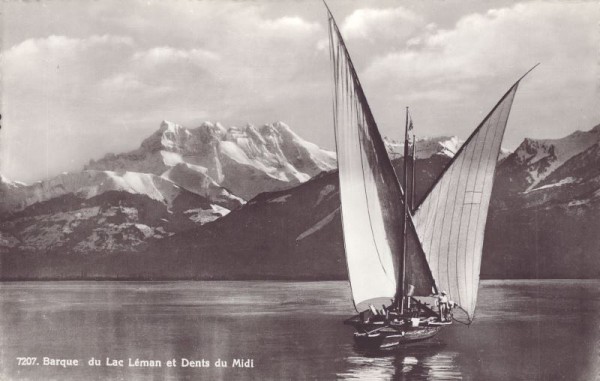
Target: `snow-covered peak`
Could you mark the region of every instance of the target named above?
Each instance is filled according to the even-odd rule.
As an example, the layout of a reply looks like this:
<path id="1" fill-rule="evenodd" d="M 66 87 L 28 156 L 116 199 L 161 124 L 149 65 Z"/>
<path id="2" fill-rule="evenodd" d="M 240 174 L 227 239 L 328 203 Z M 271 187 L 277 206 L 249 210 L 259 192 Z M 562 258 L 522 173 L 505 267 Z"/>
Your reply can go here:
<path id="1" fill-rule="evenodd" d="M 109 191 L 122 191 L 134 194 L 141 194 L 170 205 L 175 197 L 180 193 L 179 187 L 170 181 L 151 174 L 147 174 L 132 172 L 120 172 L 87 170 L 77 173 L 64 173 L 49 179 L 6 191 L 0 203 L 0 211 L 4 212 L 8 211 L 19 210 L 36 203 L 45 201 L 68 194 L 74 194 L 87 199 Z"/>
<path id="2" fill-rule="evenodd" d="M 242 205 L 244 201 L 216 183 L 208 174 L 207 169 L 203 167 L 181 162 L 168 170 L 160 176 L 193 193 L 200 195 L 218 203 L 222 206 L 232 209 L 236 208 Z"/>
<path id="3" fill-rule="evenodd" d="M 529 171 L 529 189 L 533 189 L 541 181 L 571 158 L 587 149 L 600 141 L 600 124 L 588 131 L 577 131 L 563 138 L 555 139 L 534 139 L 526 138 L 514 152 L 516 163 L 527 166 Z"/>
<path id="4" fill-rule="evenodd" d="M 426 159 L 436 155 L 441 155 L 452 158 L 460 148 L 464 142 L 463 140 L 455 136 L 442 136 L 438 137 L 431 137 L 417 138 L 416 143 L 416 156 L 420 159 Z M 398 142 L 387 138 L 383 138 L 389 153 L 392 158 L 404 157 L 404 142 Z"/>
<path id="5" fill-rule="evenodd" d="M 500 162 L 507 158 L 512 152 L 509 150 L 501 147 L 498 159 L 499 163 Z"/>
<path id="6" fill-rule="evenodd" d="M 177 124 L 166 121 L 163 121 L 159 130 L 162 132 L 161 137 L 161 143 L 162 147 L 173 150 L 179 149 L 181 145 L 185 144 L 186 141 L 189 140 L 191 134 L 189 130 Z"/>
<path id="7" fill-rule="evenodd" d="M 3 175 L 1 173 L 0 175 L 0 187 L 17 188 L 23 187 L 27 185 L 26 184 L 22 182 L 18 181 L 14 181 L 9 179 Z"/>
<path id="8" fill-rule="evenodd" d="M 527 161 L 530 165 L 548 157 L 555 157 L 558 162 L 563 163 L 570 158 L 577 154 L 582 152 L 593 145 L 600 141 L 600 124 L 589 131 L 576 131 L 565 137 L 557 139 L 534 139 L 526 138 L 520 146 L 515 150 L 515 154 L 523 161 Z"/>
<path id="9" fill-rule="evenodd" d="M 217 184 L 231 190 L 233 194 L 249 199 L 261 192 L 278 190 L 299 184 L 321 172 L 336 168 L 335 155 L 303 139 L 283 122 L 276 122 L 258 127 L 248 124 L 242 127 L 233 126 L 226 128 L 218 122 L 205 122 L 195 128 L 189 128 L 164 120 L 159 129 L 141 143 L 140 148 L 131 152 L 116 155 L 110 154 L 97 161 L 91 161 L 85 169 L 108 170 L 120 170 L 150 173 L 161 176 L 180 163 L 190 164 L 192 170 L 199 170 Z"/>

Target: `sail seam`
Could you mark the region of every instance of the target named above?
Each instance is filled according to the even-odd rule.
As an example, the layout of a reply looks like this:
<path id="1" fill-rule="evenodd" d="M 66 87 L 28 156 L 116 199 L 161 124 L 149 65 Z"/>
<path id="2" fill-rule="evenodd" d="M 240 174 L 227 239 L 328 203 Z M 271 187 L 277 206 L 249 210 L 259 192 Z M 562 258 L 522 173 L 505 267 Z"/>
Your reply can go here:
<path id="1" fill-rule="evenodd" d="M 458 197 L 461 184 L 462 171 L 464 166 L 465 161 L 465 157 L 463 156 L 460 163 L 459 177 L 457 181 L 457 185 L 455 195 L 455 202 L 454 207 L 452 213 L 452 217 L 451 221 L 453 222 L 455 217 L 456 209 L 456 200 Z M 460 230 L 462 226 L 461 222 L 462 218 L 462 206 L 461 204 L 459 215 L 458 232 L 456 242 L 457 252 L 460 238 Z M 454 223 L 451 224 L 449 237 L 448 242 L 448 250 L 450 253 L 450 248 Z M 460 288 L 457 283 L 457 293 L 459 297 L 458 303 L 461 304 L 461 296 L 459 290 Z M 455 265 L 457 269 L 458 263 L 458 257 L 457 256 Z M 448 280 L 450 277 L 449 270 L 450 266 L 448 264 Z M 458 271 L 456 268 L 456 273 L 458 276 Z M 465 182 L 465 190 L 467 185 Z"/>
<path id="2" fill-rule="evenodd" d="M 503 105 L 503 109 L 501 110 L 501 114 L 498 122 L 505 124 L 502 129 L 501 140 L 503 137 L 510 112 L 516 91 L 518 88 L 518 82 L 514 85 L 514 89 L 510 97 L 510 101 L 506 104 Z M 477 226 L 479 223 L 479 218 L 481 214 L 481 209 L 477 216 Z M 495 164 L 492 170 L 492 174 L 491 178 L 493 179 L 495 171 Z M 502 115 L 506 109 L 507 111 L 506 118 L 503 118 Z M 498 147 L 496 158 L 499 156 L 500 147 Z M 480 271 L 481 262 L 481 258 L 478 263 Z M 485 177 L 483 186 L 485 189 L 485 183 L 487 179 Z M 477 291 L 476 289 L 474 296 L 476 299 Z M 480 228 L 485 229 L 485 221 L 483 226 Z M 471 279 L 471 282 L 474 283 L 474 279 Z M 491 153 L 489 151 L 488 160 Z M 498 129 L 496 124 L 496 133 Z M 474 314 L 474 310 L 470 312 Z M 495 133 L 494 138 L 495 140 L 496 135 Z M 481 244 L 483 245 L 483 241 Z M 489 207 L 489 200 L 488 205 Z"/>
<path id="3" fill-rule="evenodd" d="M 496 140 L 498 133 L 498 125 L 503 122 L 504 118 L 503 116 L 508 106 L 505 101 L 503 105 L 499 116 L 495 126 L 494 127 L 494 136 L 492 142 L 492 148 L 494 148 Z M 476 226 L 479 227 L 479 221 L 481 217 L 482 210 L 482 206 L 480 203 L 476 222 Z M 482 192 L 485 188 L 486 182 L 489 177 L 484 177 L 482 187 Z M 488 153 L 488 157 L 486 163 L 488 163 L 492 152 L 491 153 L 491 149 Z M 481 226 L 481 229 L 485 230 L 485 221 L 483 226 Z M 479 235 L 476 235 L 476 240 L 479 240 Z M 475 241 L 475 246 L 477 246 L 478 241 Z M 474 279 L 471 279 L 471 282 L 474 283 Z M 473 265 L 475 266 L 475 262 Z M 495 165 L 492 166 L 495 167 Z M 493 173 L 492 176 L 493 179 Z M 512 104 L 512 99 L 511 102 Z"/>
<path id="4" fill-rule="evenodd" d="M 444 229 L 445 225 L 446 211 L 448 203 L 448 192 L 439 192 L 445 194 L 445 201 L 447 201 L 443 203 L 443 209 L 441 221 L 441 233 Z M 454 173 L 456 168 L 454 165 L 450 170 L 450 177 L 445 181 L 443 185 L 445 185 L 447 190 L 450 186 L 451 178 L 452 173 Z M 443 256 L 438 255 L 437 261 L 438 273 L 441 279 L 442 269 L 440 264 L 440 260 Z M 442 232 L 437 239 L 438 252 L 440 252 L 442 247 Z M 447 278 L 446 281 L 446 288 L 448 288 L 449 282 Z M 446 269 L 448 265 L 446 261 Z M 451 290 L 446 290 L 449 291 Z"/>
<path id="5" fill-rule="evenodd" d="M 468 263 L 468 254 L 466 249 L 463 256 L 459 254 L 459 248 L 457 243 L 457 256 L 458 258 L 462 257 L 463 259 L 465 271 L 465 275 L 463 278 L 463 283 L 465 286 L 465 298 L 468 303 L 469 300 L 468 294 L 467 279 L 467 274 L 469 274 L 467 267 Z M 476 151 L 474 147 L 470 152 L 469 169 L 466 175 L 465 184 L 465 194 L 468 190 L 469 186 L 469 174 L 471 173 L 471 169 L 472 165 L 475 160 L 475 153 Z M 459 237 L 462 230 L 462 221 L 465 214 L 464 197 L 463 195 L 463 202 L 461 206 L 461 223 L 459 229 Z M 469 226 L 470 216 L 472 205 L 473 204 L 469 204 L 469 213 L 468 211 L 469 218 L 467 223 L 467 227 L 466 234 L 469 234 Z M 465 235 L 465 247 L 468 241 L 467 237 Z M 458 260 L 456 270 L 458 275 Z M 462 305 L 462 300 L 458 303 Z"/>
<path id="6" fill-rule="evenodd" d="M 483 125 L 487 125 L 485 129 L 485 133 L 483 137 L 482 147 L 478 156 L 477 165 L 477 169 L 475 173 L 475 177 L 473 183 L 473 191 L 477 189 L 477 181 L 479 176 L 481 163 L 482 162 L 481 158 L 482 158 L 485 146 L 487 142 L 487 136 L 492 126 L 492 120 L 493 114 L 488 117 L 488 118 Z M 473 246 L 471 251 L 469 248 L 469 243 L 467 240 L 465 247 L 465 259 L 467 258 L 468 254 L 474 250 L 477 242 L 477 231 L 479 218 L 479 212 L 481 205 L 479 204 L 477 208 L 477 220 L 475 224 L 475 231 L 473 234 Z M 466 271 L 465 276 L 465 280 L 469 275 L 471 284 L 473 282 L 472 275 L 472 271 L 470 272 Z M 472 299 L 473 295 L 467 295 L 467 300 L 469 303 L 469 310 L 471 309 Z M 469 215 L 471 216 L 473 213 L 473 203 L 469 203 Z M 470 231 L 470 229 L 472 218 L 470 217 L 467 224 L 467 231 Z M 467 293 L 471 290 L 468 286 L 466 289 Z M 503 104 L 500 109 L 500 113 L 502 113 Z M 498 107 L 495 108 L 498 110 Z"/>
<path id="7" fill-rule="evenodd" d="M 376 251 L 379 262 L 385 274 L 389 277 L 389 275 L 382 261 L 381 254 L 378 247 L 373 229 L 373 226 L 371 214 L 369 206 L 369 201 L 368 192 L 366 188 L 366 184 L 363 155 L 364 157 L 364 150 L 362 145 L 359 145 L 361 153 L 360 158 L 363 180 L 363 185 L 365 198 L 367 205 L 367 213 L 369 217 L 370 225 L 369 223 L 371 233 L 371 237 Z M 359 139 L 363 139 L 360 135 L 360 131 L 361 130 L 357 129 L 357 134 L 359 134 Z M 359 125 L 361 128 L 363 127 Z"/>
<path id="8" fill-rule="evenodd" d="M 440 188 L 436 190 L 437 194 L 436 195 L 436 206 L 433 212 L 432 222 L 431 229 L 430 243 L 429 246 L 430 251 L 434 244 L 434 238 L 435 228 L 437 224 L 438 226 L 438 219 L 435 212 L 437 210 L 439 210 L 439 203 L 442 191 L 443 183 L 444 180 L 440 180 Z M 439 278 L 439 263 L 437 263 L 436 266 L 436 272 Z"/>
<path id="9" fill-rule="evenodd" d="M 429 243 L 429 249 L 433 246 L 433 234 L 435 226 L 436 221 L 436 217 L 435 210 L 437 209 L 432 209 L 433 202 L 427 202 L 428 208 L 426 224 L 425 229 Z M 439 204 L 440 190 L 438 187 L 435 191 L 435 203 L 437 208 Z M 431 250 L 429 250 L 428 260 L 430 260 L 431 254 Z"/>

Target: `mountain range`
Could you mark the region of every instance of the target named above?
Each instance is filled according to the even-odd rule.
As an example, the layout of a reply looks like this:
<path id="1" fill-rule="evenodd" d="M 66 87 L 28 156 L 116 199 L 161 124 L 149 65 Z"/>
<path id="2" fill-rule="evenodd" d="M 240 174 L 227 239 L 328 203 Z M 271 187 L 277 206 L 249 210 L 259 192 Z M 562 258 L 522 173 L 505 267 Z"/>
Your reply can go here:
<path id="1" fill-rule="evenodd" d="M 109 154 L 99 160 L 89 162 L 81 172 L 62 174 L 54 178 L 29 185 L 0 178 L 0 278 L 8 279 L 345 279 L 346 273 L 339 209 L 335 155 L 301 138 L 281 121 L 263 126 L 225 127 L 218 123 L 206 122 L 193 130 L 165 121 L 156 132 L 143 141 L 138 149 L 127 153 Z M 575 278 L 600 277 L 600 237 L 600 125 L 588 131 L 578 131 L 562 139 L 546 140 L 526 139 L 513 153 L 505 152 L 499 160 L 484 245 L 482 278 Z M 462 144 L 456 136 L 417 140 L 415 205 Z M 403 145 L 387 139 L 387 146 L 396 169 L 402 168 Z"/>
<path id="2" fill-rule="evenodd" d="M 97 161 L 92 161 L 84 168 L 90 170 L 129 171 L 154 174 L 165 177 L 181 185 L 185 184 L 188 190 L 203 193 L 203 189 L 196 189 L 199 184 L 217 184 L 247 201 L 261 192 L 278 190 L 302 183 L 321 172 L 333 169 L 336 165 L 334 154 L 306 141 L 293 132 L 285 123 L 278 122 L 257 127 L 250 125 L 240 128 L 235 127 L 225 128 L 219 123 L 206 122 L 194 129 L 188 129 L 176 124 L 164 121 L 156 132 L 142 142 L 140 148 L 131 152 L 115 155 L 110 154 Z"/>

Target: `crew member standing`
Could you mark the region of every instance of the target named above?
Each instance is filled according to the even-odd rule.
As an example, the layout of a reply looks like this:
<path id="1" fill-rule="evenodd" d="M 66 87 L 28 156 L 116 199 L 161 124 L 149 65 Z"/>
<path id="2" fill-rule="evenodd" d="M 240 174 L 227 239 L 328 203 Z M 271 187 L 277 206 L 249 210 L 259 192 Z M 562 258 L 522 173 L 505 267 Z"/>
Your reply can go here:
<path id="1" fill-rule="evenodd" d="M 436 301 L 438 305 L 439 314 L 439 318 L 441 322 L 445 322 L 448 311 L 448 298 L 445 291 L 442 291 L 437 297 Z"/>

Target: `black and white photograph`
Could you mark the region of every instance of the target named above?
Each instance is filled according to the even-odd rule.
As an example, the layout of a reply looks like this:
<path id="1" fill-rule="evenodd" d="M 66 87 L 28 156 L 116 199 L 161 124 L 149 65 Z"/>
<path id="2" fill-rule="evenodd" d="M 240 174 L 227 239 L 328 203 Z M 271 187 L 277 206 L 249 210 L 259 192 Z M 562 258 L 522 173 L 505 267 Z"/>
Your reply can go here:
<path id="1" fill-rule="evenodd" d="M 596 1 L 534 0 L 4 0 L 0 6 L 0 380 L 431 380 L 600 380 L 600 3 Z"/>

